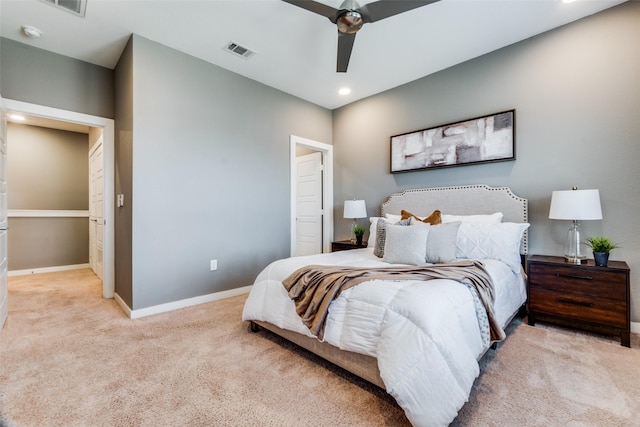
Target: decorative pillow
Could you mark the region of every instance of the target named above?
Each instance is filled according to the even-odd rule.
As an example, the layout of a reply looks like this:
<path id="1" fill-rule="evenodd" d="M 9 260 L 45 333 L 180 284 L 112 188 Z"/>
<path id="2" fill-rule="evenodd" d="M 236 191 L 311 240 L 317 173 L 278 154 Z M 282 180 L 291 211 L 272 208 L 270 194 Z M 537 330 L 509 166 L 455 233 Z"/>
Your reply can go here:
<path id="1" fill-rule="evenodd" d="M 492 223 L 468 223 L 462 222 L 458 231 L 456 245 L 456 257 L 470 259 L 493 259 L 501 261 L 506 264 L 516 273 L 520 271 L 521 264 L 520 249 L 521 241 L 524 231 L 531 225 L 527 223 L 511 223 L 511 222 L 491 224 Z"/>
<path id="2" fill-rule="evenodd" d="M 394 225 L 390 222 L 383 218 L 378 218 L 376 224 L 376 235 L 374 249 L 374 255 L 381 258 L 384 256 L 386 236 L 386 230 L 388 226 Z M 410 222 L 408 219 L 399 222 L 395 225 L 402 226 L 408 226 Z"/>
<path id="3" fill-rule="evenodd" d="M 415 215 L 405 210 L 401 210 L 401 217 L 403 220 L 406 219 L 415 218 L 420 221 L 426 223 L 433 225 L 440 224 L 442 221 L 441 216 L 441 212 L 438 210 L 433 211 L 429 216 L 422 218 Z"/>
<path id="4" fill-rule="evenodd" d="M 420 265 L 425 263 L 425 248 L 427 243 L 429 232 L 429 227 L 424 226 L 416 227 L 409 227 L 397 225 L 386 225 L 386 237 L 383 261 L 390 263 Z"/>
<path id="5" fill-rule="evenodd" d="M 496 212 L 496 213 L 485 215 L 456 215 L 442 214 L 442 223 L 455 222 L 460 221 L 464 223 L 498 223 L 502 222 L 503 216 L 503 212 Z"/>
<path id="6" fill-rule="evenodd" d="M 429 234 L 426 246 L 426 254 L 425 261 L 429 263 L 446 263 L 456 260 L 456 245 L 458 230 L 462 222 L 453 222 L 451 223 L 435 225 L 430 226 Z M 424 224 L 412 218 L 411 225 L 424 226 Z"/>

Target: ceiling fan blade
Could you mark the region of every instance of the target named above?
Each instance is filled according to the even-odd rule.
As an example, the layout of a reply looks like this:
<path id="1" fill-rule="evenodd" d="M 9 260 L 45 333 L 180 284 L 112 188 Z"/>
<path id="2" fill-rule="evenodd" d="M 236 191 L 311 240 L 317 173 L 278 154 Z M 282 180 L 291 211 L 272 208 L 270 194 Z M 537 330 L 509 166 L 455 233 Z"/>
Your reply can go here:
<path id="1" fill-rule="evenodd" d="M 330 6 L 315 1 L 309 0 L 281 0 L 287 3 L 297 6 L 304 9 L 328 18 L 335 23 L 335 21 L 338 10 Z"/>
<path id="2" fill-rule="evenodd" d="M 348 67 L 349 62 L 352 50 L 356 35 L 357 33 L 349 34 L 338 32 L 338 41 L 337 64 L 336 72 L 346 72 Z"/>
<path id="3" fill-rule="evenodd" d="M 401 13 L 439 1 L 440 0 L 382 0 L 370 3 L 369 3 L 361 7 L 359 10 L 365 23 L 370 22 L 375 22 Z"/>

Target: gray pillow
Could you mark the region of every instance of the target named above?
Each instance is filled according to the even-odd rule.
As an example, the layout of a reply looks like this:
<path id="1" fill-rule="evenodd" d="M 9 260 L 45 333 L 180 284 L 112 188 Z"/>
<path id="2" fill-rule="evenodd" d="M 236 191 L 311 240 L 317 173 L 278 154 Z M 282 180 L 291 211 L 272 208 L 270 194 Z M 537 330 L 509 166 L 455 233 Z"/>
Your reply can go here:
<path id="1" fill-rule="evenodd" d="M 429 226 L 409 227 L 397 225 L 386 225 L 386 239 L 383 260 L 388 263 L 399 264 L 421 265 L 425 263 L 425 249 L 429 234 Z"/>
<path id="2" fill-rule="evenodd" d="M 426 244 L 426 248 L 425 261 L 429 263 L 447 263 L 456 260 L 456 240 L 461 221 L 453 222 L 430 226 L 428 238 Z M 424 223 L 412 219 L 411 226 L 425 227 Z"/>
<path id="3" fill-rule="evenodd" d="M 431 225 L 426 247 L 426 261 L 433 263 L 445 263 L 453 261 L 456 259 L 456 241 L 458 232 L 461 222 L 454 222 L 432 226 Z"/>
<path id="4" fill-rule="evenodd" d="M 384 257 L 384 252 L 386 236 L 386 227 L 393 224 L 393 223 L 383 218 L 378 218 L 376 226 L 376 234 L 374 250 L 374 255 L 380 258 Z M 403 226 L 408 226 L 410 223 L 410 219 L 405 219 L 407 220 L 402 220 L 396 223 L 396 225 Z"/>

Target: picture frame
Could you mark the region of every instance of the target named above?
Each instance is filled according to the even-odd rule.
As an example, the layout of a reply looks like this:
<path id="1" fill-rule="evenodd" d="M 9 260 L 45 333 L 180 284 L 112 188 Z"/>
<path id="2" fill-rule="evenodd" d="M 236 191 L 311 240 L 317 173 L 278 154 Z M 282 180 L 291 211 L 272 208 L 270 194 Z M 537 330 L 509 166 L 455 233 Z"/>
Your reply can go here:
<path id="1" fill-rule="evenodd" d="M 397 173 L 438 168 L 516 160 L 515 145 L 515 109 L 483 116 L 397 135 L 390 137 L 391 159 L 391 173 Z"/>

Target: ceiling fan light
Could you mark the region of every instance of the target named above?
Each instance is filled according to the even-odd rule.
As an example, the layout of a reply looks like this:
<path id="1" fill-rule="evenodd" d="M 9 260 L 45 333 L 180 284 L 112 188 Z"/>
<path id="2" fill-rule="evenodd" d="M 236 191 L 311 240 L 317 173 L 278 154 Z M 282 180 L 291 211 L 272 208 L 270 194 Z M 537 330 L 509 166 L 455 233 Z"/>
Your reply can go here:
<path id="1" fill-rule="evenodd" d="M 34 27 L 27 25 L 23 25 L 22 27 L 22 31 L 25 36 L 29 38 L 36 39 L 40 37 L 42 33 L 40 30 Z"/>
<path id="2" fill-rule="evenodd" d="M 347 11 L 338 17 L 337 22 L 338 31 L 345 34 L 354 34 L 362 28 L 364 22 L 360 13 L 356 11 Z"/>
<path id="3" fill-rule="evenodd" d="M 26 117 L 22 115 L 13 113 L 7 115 L 10 120 L 19 121 L 25 121 L 26 119 Z"/>

